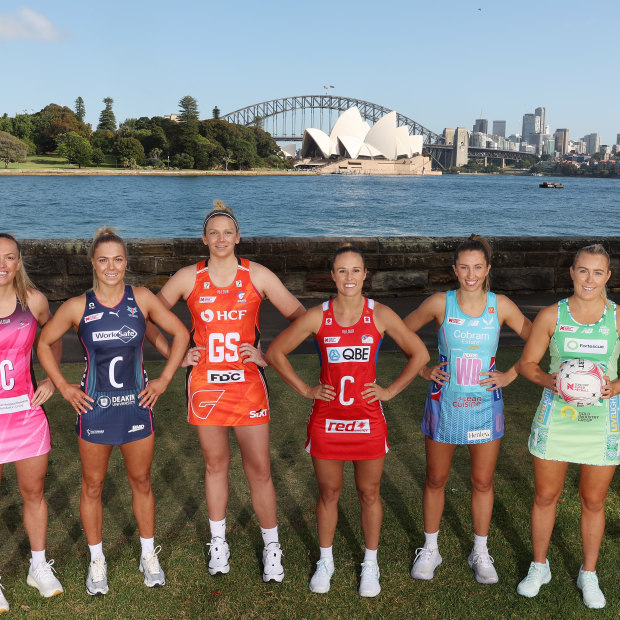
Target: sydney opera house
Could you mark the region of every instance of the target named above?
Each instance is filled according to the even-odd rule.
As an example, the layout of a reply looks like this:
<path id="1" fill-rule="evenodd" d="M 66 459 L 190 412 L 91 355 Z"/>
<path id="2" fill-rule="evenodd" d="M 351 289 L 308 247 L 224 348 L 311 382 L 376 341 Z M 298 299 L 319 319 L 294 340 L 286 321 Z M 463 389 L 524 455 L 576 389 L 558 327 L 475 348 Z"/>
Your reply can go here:
<path id="1" fill-rule="evenodd" d="M 324 172 L 384 174 L 427 174 L 431 172 L 430 158 L 422 156 L 423 142 L 423 135 L 410 135 L 407 126 L 397 126 L 397 113 L 393 111 L 380 118 L 372 127 L 363 120 L 357 107 L 351 107 L 340 115 L 329 135 L 319 129 L 309 128 L 304 131 L 301 152 L 302 161 L 308 164 L 312 162 L 328 164 Z"/>

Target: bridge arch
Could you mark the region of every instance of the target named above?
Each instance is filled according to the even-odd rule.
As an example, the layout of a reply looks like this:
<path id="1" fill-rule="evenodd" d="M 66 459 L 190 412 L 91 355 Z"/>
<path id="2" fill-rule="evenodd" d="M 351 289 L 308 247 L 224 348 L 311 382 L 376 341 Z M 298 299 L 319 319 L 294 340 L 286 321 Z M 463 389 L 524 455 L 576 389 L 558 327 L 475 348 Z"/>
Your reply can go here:
<path id="1" fill-rule="evenodd" d="M 252 125 L 258 119 L 265 119 L 280 115 L 292 114 L 294 118 L 298 110 L 303 117 L 306 110 L 334 110 L 342 112 L 356 105 L 362 117 L 373 124 L 383 116 L 393 110 L 380 105 L 356 98 L 331 95 L 302 95 L 275 99 L 247 106 L 219 117 L 230 122 L 247 126 Z M 444 138 L 408 117 L 397 112 L 397 126 L 407 126 L 410 134 L 424 135 L 424 144 L 445 144 Z M 303 136 L 283 136 L 273 135 L 278 140 L 299 140 Z M 291 123 L 294 127 L 295 120 Z"/>

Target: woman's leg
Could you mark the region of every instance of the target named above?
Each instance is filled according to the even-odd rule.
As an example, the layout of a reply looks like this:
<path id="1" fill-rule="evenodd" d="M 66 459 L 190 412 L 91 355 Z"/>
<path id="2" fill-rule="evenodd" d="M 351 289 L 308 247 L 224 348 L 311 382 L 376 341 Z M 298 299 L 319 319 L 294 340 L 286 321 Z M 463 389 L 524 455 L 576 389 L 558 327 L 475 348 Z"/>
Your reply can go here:
<path id="1" fill-rule="evenodd" d="M 568 463 L 541 459 L 534 456 L 535 497 L 531 515 L 531 524 L 534 561 L 543 565 L 546 561 L 548 549 L 556 517 L 556 507 L 564 485 L 565 476 L 568 468 Z"/>
<path id="2" fill-rule="evenodd" d="M 240 448 L 244 472 L 249 484 L 252 504 L 262 529 L 271 529 L 277 526 L 276 501 L 275 490 L 271 476 L 269 446 L 269 423 L 256 426 L 234 427 L 235 434 Z"/>
<path id="3" fill-rule="evenodd" d="M 493 510 L 494 494 L 493 479 L 500 447 L 501 440 L 498 439 L 487 443 L 470 445 L 469 449 L 471 461 L 471 473 L 472 491 L 471 506 L 474 531 L 475 535 L 487 537 Z"/>
<path id="4" fill-rule="evenodd" d="M 579 490 L 581 502 L 581 529 L 583 553 L 583 571 L 595 571 L 605 526 L 605 502 L 609 486 L 614 475 L 615 466 L 604 466 L 580 465 L 580 477 Z"/>
<path id="5" fill-rule="evenodd" d="M 130 486 L 132 490 L 132 506 L 141 538 L 149 539 L 154 537 L 155 507 L 155 498 L 152 490 L 150 473 L 153 457 L 155 435 L 151 433 L 148 437 L 122 445 L 120 449 L 125 462 L 125 466 Z"/>
<path id="6" fill-rule="evenodd" d="M 375 460 L 354 461 L 355 481 L 361 508 L 361 519 L 366 549 L 376 550 L 378 546 L 383 515 L 382 504 L 380 494 L 380 484 L 383 471 L 385 456 Z"/>
<path id="7" fill-rule="evenodd" d="M 208 512 L 211 521 L 220 521 L 225 518 L 228 499 L 228 472 L 230 460 L 230 455 L 228 433 L 228 427 L 212 426 L 196 426 L 199 440 L 205 462 L 205 493 Z"/>
<path id="8" fill-rule="evenodd" d="M 43 551 L 46 546 L 46 540 L 48 517 L 48 509 L 43 495 L 45 478 L 48 464 L 48 454 L 33 457 L 14 462 L 19 487 L 23 500 L 23 516 L 24 526 L 28 535 L 31 549 L 35 551 Z"/>
<path id="9" fill-rule="evenodd" d="M 318 535 L 320 547 L 325 548 L 332 546 L 334 536 L 338 518 L 338 501 L 342 489 L 344 461 L 321 459 L 312 457 L 319 493 L 316 509 Z"/>
<path id="10" fill-rule="evenodd" d="M 435 441 L 426 436 L 425 440 L 426 456 L 426 478 L 423 496 L 423 507 L 424 529 L 426 533 L 433 533 L 438 532 L 445 502 L 445 487 L 449 476 L 452 459 L 456 446 Z"/>
<path id="11" fill-rule="evenodd" d="M 80 513 L 86 538 L 89 545 L 96 545 L 102 541 L 102 525 L 103 513 L 101 499 L 102 492 L 109 459 L 113 446 L 90 443 L 78 436 L 78 443 L 81 460 L 82 474 L 82 480 L 80 502 Z"/>

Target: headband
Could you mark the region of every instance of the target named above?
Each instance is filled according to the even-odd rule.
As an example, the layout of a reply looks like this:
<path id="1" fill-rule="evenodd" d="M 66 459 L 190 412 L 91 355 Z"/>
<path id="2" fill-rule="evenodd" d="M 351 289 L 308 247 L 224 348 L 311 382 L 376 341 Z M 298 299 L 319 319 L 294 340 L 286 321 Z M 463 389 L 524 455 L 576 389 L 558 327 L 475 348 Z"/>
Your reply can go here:
<path id="1" fill-rule="evenodd" d="M 227 217 L 233 221 L 235 225 L 236 232 L 239 232 L 239 225 L 237 219 L 232 215 L 224 211 L 218 210 L 214 210 L 209 213 L 205 218 L 203 224 L 203 231 L 205 231 L 208 221 L 212 218 L 216 216 L 223 216 Z"/>

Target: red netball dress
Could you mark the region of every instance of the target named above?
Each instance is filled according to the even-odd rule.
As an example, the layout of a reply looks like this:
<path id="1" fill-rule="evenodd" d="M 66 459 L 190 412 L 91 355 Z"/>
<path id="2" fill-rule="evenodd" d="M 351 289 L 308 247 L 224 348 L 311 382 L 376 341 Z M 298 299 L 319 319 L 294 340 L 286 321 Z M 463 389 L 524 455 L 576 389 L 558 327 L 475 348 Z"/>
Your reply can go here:
<path id="1" fill-rule="evenodd" d="M 306 451 L 317 458 L 339 460 L 373 460 L 381 457 L 388 452 L 387 428 L 380 401 L 370 403 L 361 396 L 365 384 L 376 382 L 376 362 L 382 338 L 374 323 L 374 301 L 366 298 L 362 315 L 355 325 L 342 327 L 335 320 L 331 301 L 323 302 L 323 319 L 316 340 L 321 365 L 320 382 L 336 389 L 336 398 L 330 402 L 315 399 L 308 423 Z"/>

